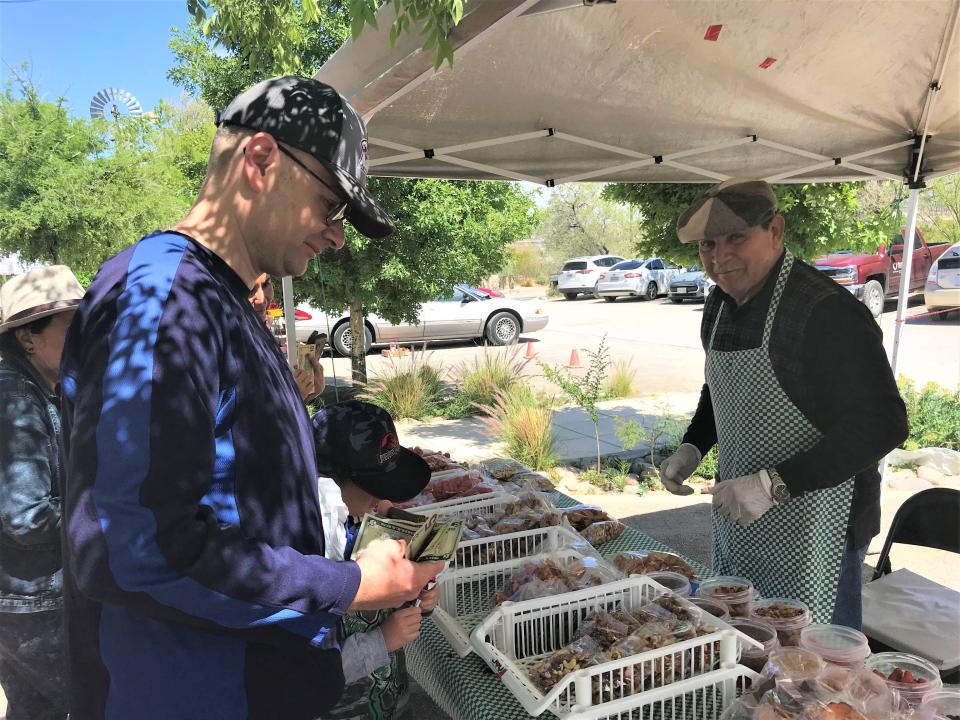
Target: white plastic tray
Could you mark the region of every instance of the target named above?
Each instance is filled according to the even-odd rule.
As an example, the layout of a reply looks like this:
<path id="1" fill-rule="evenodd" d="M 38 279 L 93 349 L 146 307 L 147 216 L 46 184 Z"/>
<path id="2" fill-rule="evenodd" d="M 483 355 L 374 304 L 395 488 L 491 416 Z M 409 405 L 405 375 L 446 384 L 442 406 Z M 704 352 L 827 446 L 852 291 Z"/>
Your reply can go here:
<path id="1" fill-rule="evenodd" d="M 601 705 L 585 708 L 575 707 L 564 720 L 646 720 L 655 718 L 659 720 L 719 720 L 722 714 L 742 691 L 748 681 L 752 682 L 758 677 L 757 673 L 743 666 L 738 665 L 731 668 L 718 670 Z"/>
<path id="2" fill-rule="evenodd" d="M 663 689 L 718 667 L 732 668 L 737 663 L 740 641 L 755 645 L 755 641 L 740 634 L 720 619 L 705 613 L 682 598 L 674 597 L 716 631 L 712 633 L 568 674 L 546 694 L 528 677 L 532 668 L 574 640 L 581 622 L 595 610 L 636 610 L 669 591 L 646 576 L 636 576 L 587 589 L 550 597 L 504 604 L 477 625 L 471 634 L 471 646 L 500 678 L 528 713 L 534 716 L 549 711 L 563 718 L 578 712 L 577 717 L 605 718 L 606 706 L 625 701 L 635 707 L 647 700 L 647 693 L 657 688 L 656 681 L 645 677 L 659 675 Z M 633 691 L 613 681 L 622 678 L 625 668 L 643 665 L 636 676 L 645 678 L 640 691 Z M 594 703 L 593 687 L 608 687 L 606 702 Z M 676 692 L 684 691 L 678 684 Z"/>
<path id="3" fill-rule="evenodd" d="M 457 554 L 450 565 L 451 569 L 469 568 L 523 558 L 542 553 L 547 553 L 566 548 L 575 548 L 583 554 L 595 554 L 593 549 L 586 540 L 570 527 L 564 526 L 551 526 L 463 541 L 458 546 Z"/>
<path id="4" fill-rule="evenodd" d="M 481 514 L 499 510 L 511 503 L 516 502 L 517 498 L 511 494 L 503 492 L 493 492 L 459 498 L 454 498 L 439 502 L 426 505 L 407 508 L 408 512 L 424 515 L 436 514 L 460 518 L 467 517 L 474 514 Z"/>
<path id="5" fill-rule="evenodd" d="M 441 591 L 438 605 L 431 615 L 432 619 L 458 656 L 464 657 L 472 652 L 470 637 L 472 630 L 496 609 L 493 603 L 495 595 L 509 583 L 514 573 L 528 562 L 553 559 L 561 568 L 585 559 L 585 554 L 569 548 L 562 548 L 553 552 L 534 555 L 501 562 L 446 571 L 439 578 Z M 593 557 L 603 567 L 610 569 L 606 562 Z"/>

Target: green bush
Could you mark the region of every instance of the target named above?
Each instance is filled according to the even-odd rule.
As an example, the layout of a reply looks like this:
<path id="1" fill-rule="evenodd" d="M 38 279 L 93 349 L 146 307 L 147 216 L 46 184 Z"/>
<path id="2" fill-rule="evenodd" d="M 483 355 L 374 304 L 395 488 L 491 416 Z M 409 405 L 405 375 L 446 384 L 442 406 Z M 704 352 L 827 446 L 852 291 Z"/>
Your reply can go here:
<path id="1" fill-rule="evenodd" d="M 441 401 L 442 387 L 440 370 L 430 364 L 426 353 L 413 351 L 409 358 L 391 359 L 390 365 L 383 374 L 372 379 L 360 397 L 385 409 L 396 420 L 407 418 L 422 419 L 435 415 Z"/>
<path id="2" fill-rule="evenodd" d="M 628 398 L 634 396 L 635 386 L 635 380 L 636 372 L 632 365 L 632 361 L 618 361 L 612 364 L 610 376 L 605 385 L 604 390 L 604 397 L 610 399 Z"/>
<path id="3" fill-rule="evenodd" d="M 930 447 L 942 447 L 960 450 L 960 389 L 952 392 L 935 383 L 928 383 L 918 390 L 914 381 L 900 377 L 900 391 L 906 406 L 909 424 L 909 436 L 903 447 L 909 450 Z"/>
<path id="4" fill-rule="evenodd" d="M 486 416 L 485 421 L 489 427 L 505 444 L 509 455 L 534 470 L 548 470 L 556 465 L 555 443 L 552 433 L 552 400 L 534 392 L 525 382 L 515 383 L 509 390 L 496 390 L 493 403 L 479 408 Z"/>
<path id="5" fill-rule="evenodd" d="M 716 445 L 702 459 L 699 465 L 693 474 L 708 480 L 715 480 L 717 475 L 718 467 L 718 459 Z"/>

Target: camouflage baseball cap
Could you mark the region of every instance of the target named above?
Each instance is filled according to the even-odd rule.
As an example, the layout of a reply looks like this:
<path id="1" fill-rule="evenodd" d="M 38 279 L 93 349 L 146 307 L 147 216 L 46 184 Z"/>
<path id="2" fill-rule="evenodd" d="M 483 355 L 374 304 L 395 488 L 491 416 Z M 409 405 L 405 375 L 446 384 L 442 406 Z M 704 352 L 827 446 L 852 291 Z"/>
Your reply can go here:
<path id="1" fill-rule="evenodd" d="M 430 468 L 420 456 L 399 444 L 396 428 L 390 414 L 378 406 L 365 402 L 352 400 L 324 407 L 311 418 L 318 473 L 339 480 L 349 480 L 376 498 L 402 503 L 415 497 L 427 486 L 431 476 Z"/>
<path id="2" fill-rule="evenodd" d="M 738 178 L 731 178 L 711 188 L 697 199 L 679 218 L 676 226 L 678 238 L 684 243 L 693 243 L 709 237 L 718 237 L 744 231 L 748 228 L 764 224 L 775 216 L 777 209 L 777 200 L 769 184 L 763 181 Z"/>
<path id="3" fill-rule="evenodd" d="M 367 168 L 368 143 L 365 125 L 355 109 L 333 88 L 315 79 L 295 76 L 286 76 L 263 80 L 237 96 L 217 117 L 217 126 L 231 125 L 268 133 L 278 141 L 302 150 L 316 158 L 332 176 L 348 208 L 346 217 L 361 234 L 374 239 L 390 236 L 395 228 L 389 217 L 364 187 Z"/>

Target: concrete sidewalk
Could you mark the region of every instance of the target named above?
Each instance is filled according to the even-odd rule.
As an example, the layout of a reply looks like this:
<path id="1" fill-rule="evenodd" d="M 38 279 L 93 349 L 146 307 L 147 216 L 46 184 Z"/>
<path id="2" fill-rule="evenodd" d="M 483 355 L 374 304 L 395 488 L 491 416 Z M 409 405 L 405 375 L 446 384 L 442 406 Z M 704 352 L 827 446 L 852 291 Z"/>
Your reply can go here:
<path id="1" fill-rule="evenodd" d="M 679 393 L 609 401 L 597 404 L 600 411 L 599 434 L 601 455 L 624 453 L 631 448 L 624 448 L 616 433 L 616 422 L 633 420 L 643 424 L 648 440 L 660 433 L 660 443 L 676 442 L 685 430 L 687 421 L 695 409 L 700 395 L 692 393 Z M 467 418 L 462 420 L 404 421 L 397 423 L 401 444 L 449 452 L 455 459 L 472 462 L 506 454 L 504 446 L 479 418 Z M 562 407 L 553 412 L 553 433 L 558 461 L 562 464 L 596 455 L 597 445 L 593 422 L 586 411 L 578 407 Z M 669 416 L 669 423 L 664 422 L 664 416 Z"/>

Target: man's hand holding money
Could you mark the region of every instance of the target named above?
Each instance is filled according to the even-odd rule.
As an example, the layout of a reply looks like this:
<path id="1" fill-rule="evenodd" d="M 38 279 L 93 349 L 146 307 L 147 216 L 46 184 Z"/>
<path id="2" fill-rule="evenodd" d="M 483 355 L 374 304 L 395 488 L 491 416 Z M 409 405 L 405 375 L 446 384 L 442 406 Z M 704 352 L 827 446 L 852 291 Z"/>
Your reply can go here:
<path id="1" fill-rule="evenodd" d="M 359 551 L 355 559 L 361 571 L 361 582 L 357 593 L 349 609 L 353 611 L 396 608 L 406 602 L 416 599 L 429 581 L 443 570 L 444 562 L 412 562 L 404 558 L 406 547 L 405 541 L 379 538 Z"/>

